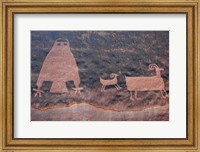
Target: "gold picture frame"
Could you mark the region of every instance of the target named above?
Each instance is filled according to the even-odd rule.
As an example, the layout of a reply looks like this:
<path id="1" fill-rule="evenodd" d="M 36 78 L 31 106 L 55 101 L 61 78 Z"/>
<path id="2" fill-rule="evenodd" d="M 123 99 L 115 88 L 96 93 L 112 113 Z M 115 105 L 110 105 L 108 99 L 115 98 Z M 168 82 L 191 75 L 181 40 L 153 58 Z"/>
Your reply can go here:
<path id="1" fill-rule="evenodd" d="M 200 97 L 199 89 L 200 83 L 199 79 L 200 75 L 199 65 L 200 67 L 200 45 L 199 41 L 200 37 L 198 33 L 200 26 L 199 22 L 200 18 L 199 16 L 200 12 L 200 0 L 119 0 L 116 1 L 112 0 L 105 1 L 101 0 L 86 0 L 82 1 L 76 0 L 67 1 L 63 0 L 1 0 L 0 4 L 1 8 L 1 16 L 0 31 L 1 35 L 0 40 L 0 83 L 0 112 L 0 141 L 0 150 L 5 151 L 84 151 L 113 151 L 111 150 L 126 151 L 134 150 L 137 151 L 200 151 L 200 117 L 199 119 L 200 111 L 200 105 L 199 103 Z M 13 48 L 14 35 L 13 34 L 14 27 L 13 15 L 19 13 L 28 13 L 32 14 L 37 13 L 98 13 L 151 13 L 156 14 L 163 13 L 186 14 L 187 18 L 187 99 L 187 139 L 104 139 L 17 139 L 12 136 L 14 131 L 13 126 L 14 119 L 13 107 L 13 78 L 14 76 L 13 55 L 14 57 Z"/>

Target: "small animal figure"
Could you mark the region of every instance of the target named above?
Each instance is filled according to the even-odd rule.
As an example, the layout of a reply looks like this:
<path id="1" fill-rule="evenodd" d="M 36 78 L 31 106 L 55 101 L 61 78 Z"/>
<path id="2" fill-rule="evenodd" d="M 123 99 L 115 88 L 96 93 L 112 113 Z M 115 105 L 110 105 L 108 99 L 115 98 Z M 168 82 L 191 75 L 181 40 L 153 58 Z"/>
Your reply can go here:
<path id="1" fill-rule="evenodd" d="M 135 91 L 135 98 L 137 101 L 137 91 L 149 91 L 153 90 L 156 91 L 156 90 L 160 91 L 161 94 L 164 99 L 165 97 L 163 93 L 164 91 L 165 95 L 167 95 L 164 84 L 163 77 L 162 79 L 160 71 L 162 71 L 165 69 L 160 68 L 155 64 L 150 64 L 149 66 L 149 70 L 154 70 L 155 68 L 156 74 L 155 76 L 149 76 L 131 77 L 127 77 L 126 75 L 125 79 L 127 87 L 127 88 L 130 92 L 131 96 L 130 97 L 131 100 L 134 100 L 132 96 L 132 91 Z"/>
<path id="2" fill-rule="evenodd" d="M 101 78 L 101 75 L 100 78 L 100 82 L 102 85 L 101 91 L 104 91 L 106 86 L 114 85 L 118 91 L 119 90 L 122 88 L 118 85 L 118 82 L 117 77 L 120 75 L 113 73 L 109 76 L 113 79 L 104 80 L 106 79 Z"/>

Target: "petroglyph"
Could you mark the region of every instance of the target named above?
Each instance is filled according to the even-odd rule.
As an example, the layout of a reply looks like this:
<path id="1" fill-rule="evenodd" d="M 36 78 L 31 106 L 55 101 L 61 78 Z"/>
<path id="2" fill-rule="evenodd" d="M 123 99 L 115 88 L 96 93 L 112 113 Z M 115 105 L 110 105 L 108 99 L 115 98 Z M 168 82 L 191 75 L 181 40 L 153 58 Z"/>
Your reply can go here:
<path id="1" fill-rule="evenodd" d="M 100 75 L 100 82 L 102 85 L 101 91 L 104 91 L 106 86 L 110 86 L 111 85 L 115 86 L 116 89 L 119 90 L 122 88 L 118 85 L 118 82 L 117 77 L 120 75 L 113 73 L 109 76 L 113 79 L 107 80 L 106 80 L 102 78 L 101 77 Z"/>
<path id="2" fill-rule="evenodd" d="M 155 76 L 143 77 L 145 76 L 135 77 L 127 77 L 127 75 L 125 79 L 127 87 L 127 88 L 130 92 L 131 96 L 130 97 L 131 100 L 134 100 L 132 95 L 132 91 L 135 91 L 135 100 L 137 100 L 137 91 L 142 91 L 159 90 L 163 98 L 165 98 L 165 97 L 163 93 L 164 91 L 165 95 L 167 94 L 165 88 L 163 78 L 161 76 L 160 70 L 161 71 L 165 70 L 161 68 L 160 68 L 155 64 L 150 64 L 149 66 L 149 70 L 154 70 L 155 68 L 156 74 Z"/>
<path id="3" fill-rule="evenodd" d="M 168 99 L 169 90 L 169 31 L 31 31 L 31 121 L 41 121 L 62 120 L 73 121 L 77 120 L 106 121 L 158 121 L 169 121 L 169 97 Z M 146 68 L 152 63 L 156 63 L 160 68 L 156 67 L 152 65 L 151 71 Z"/>
<path id="4" fill-rule="evenodd" d="M 76 87 L 72 89 L 75 90 L 75 93 L 80 93 L 80 90 L 84 89 L 79 87 L 80 83 L 80 79 L 78 69 L 75 58 L 74 57 L 70 49 L 69 41 L 65 38 L 64 40 L 59 38 L 54 43 L 52 48 L 46 57 L 43 63 L 36 85 L 37 85 L 37 89 L 33 90 L 36 91 L 36 96 L 38 93 L 40 97 L 41 96 L 40 89 L 44 81 L 51 81 L 52 85 L 50 91 L 52 93 L 63 93 L 68 92 L 68 90 L 66 86 L 66 81 L 73 81 L 75 86 Z"/>

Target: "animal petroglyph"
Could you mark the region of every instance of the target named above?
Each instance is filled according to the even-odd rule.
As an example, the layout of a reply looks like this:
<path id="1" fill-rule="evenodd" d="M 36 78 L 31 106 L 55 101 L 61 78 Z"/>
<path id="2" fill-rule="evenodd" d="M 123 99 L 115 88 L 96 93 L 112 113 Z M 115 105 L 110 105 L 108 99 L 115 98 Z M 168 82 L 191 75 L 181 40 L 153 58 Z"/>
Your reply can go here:
<path id="1" fill-rule="evenodd" d="M 118 91 L 119 90 L 122 88 L 118 85 L 118 79 L 117 81 L 118 74 L 113 73 L 109 76 L 113 79 L 107 80 L 106 80 L 100 77 L 100 82 L 102 85 L 101 91 L 104 91 L 106 86 L 114 85 Z"/>
<path id="2" fill-rule="evenodd" d="M 161 71 L 165 70 L 161 68 L 160 68 L 155 64 L 150 64 L 149 66 L 149 70 L 154 70 L 155 68 L 156 74 L 155 76 L 150 76 L 146 77 L 142 76 L 138 77 L 130 77 L 126 76 L 125 79 L 127 87 L 127 88 L 130 92 L 131 96 L 130 97 L 131 100 L 133 100 L 132 93 L 132 91 L 135 91 L 135 98 L 137 101 L 137 91 L 149 91 L 153 90 L 154 91 L 159 90 L 163 98 L 165 98 L 165 97 L 163 93 L 164 91 L 165 95 L 167 94 L 165 88 L 163 78 L 161 76 L 160 70 Z"/>
<path id="3" fill-rule="evenodd" d="M 68 90 L 66 84 L 67 81 L 73 81 L 75 86 L 76 87 L 71 89 L 75 91 L 75 94 L 80 93 L 83 88 L 79 87 L 80 83 L 80 80 L 78 68 L 76 61 L 71 51 L 69 41 L 66 39 L 62 39 L 58 38 L 54 43 L 52 48 L 46 57 L 44 61 L 36 83 L 36 88 L 32 89 L 37 93 L 35 93 L 35 97 L 37 96 L 41 97 L 44 92 L 41 88 L 44 81 L 51 81 L 52 83 L 50 90 L 51 93 L 64 93 L 68 92 Z M 125 77 L 125 81 L 127 88 L 128 91 L 130 91 L 130 99 L 133 100 L 133 91 L 135 91 L 134 97 L 137 101 L 137 92 L 140 91 L 160 91 L 161 94 L 163 98 L 165 98 L 167 94 L 165 88 L 163 78 L 161 77 L 161 73 L 164 69 L 160 68 L 155 64 L 150 64 L 149 66 L 149 70 L 155 70 L 156 74 L 155 76 L 145 76 L 133 77 L 127 76 Z M 118 79 L 116 78 L 120 75 L 113 73 L 110 76 L 111 79 L 103 79 L 100 75 L 100 83 L 102 84 L 101 91 L 105 90 L 106 86 L 113 86 L 118 90 L 122 89 L 121 88 L 118 84 Z"/>
<path id="4" fill-rule="evenodd" d="M 80 79 L 78 69 L 75 58 L 74 57 L 72 53 L 70 47 L 69 42 L 66 38 L 65 40 L 58 38 L 54 43 L 52 48 L 46 57 L 43 63 L 38 79 L 36 84 L 37 88 L 33 90 L 37 92 L 35 96 L 39 95 L 40 97 L 42 92 L 40 90 L 44 81 L 51 81 L 52 83 L 50 90 L 51 93 L 63 93 L 68 92 L 68 90 L 66 86 L 66 82 L 69 81 L 73 81 L 75 86 L 76 87 L 72 89 L 75 90 L 75 93 L 80 93 L 80 90 L 84 89 L 79 87 L 80 83 Z"/>

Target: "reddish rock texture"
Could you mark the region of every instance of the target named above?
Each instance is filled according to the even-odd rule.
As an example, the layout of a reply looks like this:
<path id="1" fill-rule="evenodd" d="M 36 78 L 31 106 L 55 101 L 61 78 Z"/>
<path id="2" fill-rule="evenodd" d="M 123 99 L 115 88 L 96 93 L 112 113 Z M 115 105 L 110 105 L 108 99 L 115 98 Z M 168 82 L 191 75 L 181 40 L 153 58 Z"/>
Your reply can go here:
<path id="1" fill-rule="evenodd" d="M 86 103 L 82 103 L 78 104 L 75 104 L 69 107 L 61 108 L 55 108 L 43 111 L 32 109 L 32 121 L 44 121 L 42 120 L 49 121 L 152 121 L 150 120 L 158 121 L 162 120 L 163 121 L 167 121 L 169 116 L 168 115 L 168 105 L 151 107 L 142 110 L 124 111 L 118 111 L 96 107 Z"/>
<path id="2" fill-rule="evenodd" d="M 156 75 L 156 70 L 148 71 L 148 66 L 153 63 L 165 70 L 160 73 L 161 77 L 160 82 L 169 96 L 169 31 L 31 31 L 31 37 L 31 120 L 37 121 L 64 120 L 94 120 L 99 121 L 103 120 L 108 121 L 122 120 L 125 121 L 143 120 L 154 121 L 152 120 L 164 121 L 169 120 L 169 98 L 162 98 L 159 90 L 143 91 L 137 91 L 137 100 L 130 100 L 130 92 L 127 88 L 125 77 L 152 77 Z M 112 73 L 118 74 L 117 83 L 121 88 L 119 90 L 109 83 L 101 92 L 102 84 L 100 81 L 100 75 L 103 80 L 109 80 Z M 81 90 L 80 86 L 84 88 L 81 92 L 81 95 L 75 93 Z M 70 46 L 64 44 L 67 43 L 66 38 L 70 41 Z M 54 41 L 59 37 L 63 39 L 62 40 Z M 150 83 L 149 81 L 142 83 L 144 84 Z M 154 87 L 159 85 L 157 82 Z"/>

